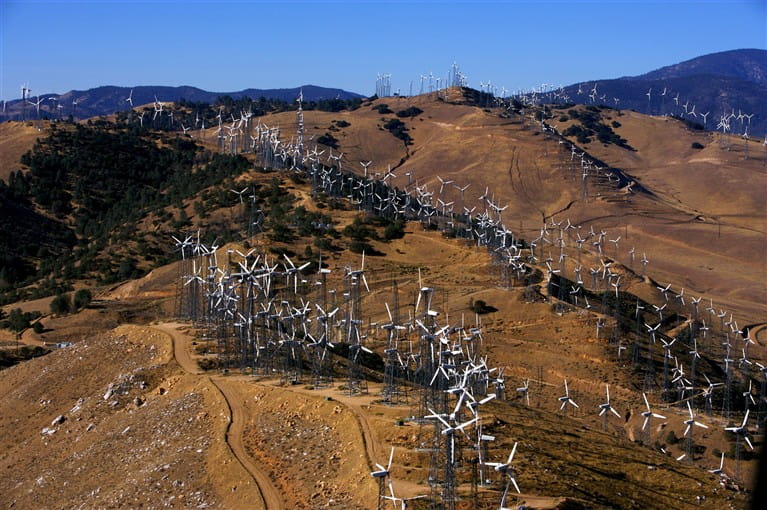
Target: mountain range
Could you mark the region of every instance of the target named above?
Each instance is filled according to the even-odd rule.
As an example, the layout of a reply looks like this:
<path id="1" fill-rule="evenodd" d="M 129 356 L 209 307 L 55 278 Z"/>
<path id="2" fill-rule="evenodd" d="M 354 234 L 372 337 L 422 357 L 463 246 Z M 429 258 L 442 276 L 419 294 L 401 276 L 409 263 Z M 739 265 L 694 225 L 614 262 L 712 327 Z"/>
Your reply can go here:
<path id="1" fill-rule="evenodd" d="M 701 56 L 640 75 L 576 83 L 564 88 L 564 93 L 572 103 L 601 104 L 653 115 L 678 115 L 690 121 L 703 125 L 705 120 L 699 115 L 708 113 L 704 128 L 715 131 L 722 115 L 734 113 L 736 118 L 730 120 L 730 133 L 742 134 L 747 130 L 750 136 L 763 136 L 767 130 L 767 50 L 757 49 L 739 49 Z M 737 117 L 739 113 L 753 115 L 751 119 Z M 597 92 L 593 100 L 590 96 L 595 87 Z"/>
<path id="2" fill-rule="evenodd" d="M 635 76 L 594 80 L 572 84 L 562 89 L 569 102 L 612 106 L 653 115 L 678 115 L 709 130 L 715 130 L 723 114 L 754 114 L 750 120 L 743 117 L 731 119 L 729 132 L 762 137 L 767 131 L 767 49 L 739 49 L 705 55 Z M 155 100 L 174 102 L 182 98 L 188 101 L 212 103 L 220 96 L 278 99 L 285 101 L 294 101 L 302 90 L 305 101 L 363 98 L 363 95 L 341 89 L 306 85 L 301 87 L 280 89 L 249 89 L 233 92 L 209 92 L 196 87 L 141 86 L 135 87 L 103 86 L 86 90 L 75 90 L 62 94 L 41 94 L 44 99 L 56 98 L 43 102 L 43 117 L 56 117 L 54 104 L 62 105 L 61 114 L 64 118 L 73 113 L 78 119 L 106 115 L 127 109 L 126 98 L 132 93 L 133 105 L 149 104 Z M 21 119 L 23 106 L 28 120 L 35 117 L 34 107 L 19 100 L 6 103 L 6 113 L 1 119 Z M 592 100 L 591 93 L 596 87 L 596 93 Z M 708 113 L 705 121 L 700 115 Z"/>
<path id="3" fill-rule="evenodd" d="M 304 85 L 300 87 L 276 89 L 259 89 L 251 88 L 233 92 L 212 92 L 189 86 L 140 86 L 134 87 L 102 86 L 86 90 L 74 90 L 61 94 L 40 94 L 43 99 L 43 117 L 56 117 L 54 111 L 57 105 L 61 105 L 63 118 L 73 114 L 79 119 L 111 114 L 128 109 L 129 104 L 126 100 L 132 92 L 132 99 L 135 106 L 151 103 L 156 99 L 165 102 L 175 102 L 182 98 L 188 101 L 212 103 L 219 97 L 226 96 L 236 99 L 244 97 L 274 99 L 290 102 L 295 100 L 302 91 L 305 101 L 313 101 L 337 99 L 346 100 L 365 97 L 359 94 L 336 88 L 329 88 L 312 85 Z M 23 101 L 19 99 L 7 102 L 5 119 L 21 119 Z M 26 119 L 35 119 L 34 106 L 26 104 Z M 37 96 L 33 95 L 33 99 L 37 100 Z"/>

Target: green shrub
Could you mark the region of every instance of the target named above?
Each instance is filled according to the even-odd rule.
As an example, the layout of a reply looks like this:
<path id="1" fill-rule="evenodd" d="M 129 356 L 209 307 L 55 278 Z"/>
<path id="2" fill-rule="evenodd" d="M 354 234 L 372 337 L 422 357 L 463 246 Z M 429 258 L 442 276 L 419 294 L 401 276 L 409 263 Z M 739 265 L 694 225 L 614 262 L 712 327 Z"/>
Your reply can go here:
<path id="1" fill-rule="evenodd" d="M 70 298 L 68 294 L 60 294 L 53 299 L 50 305 L 51 312 L 57 315 L 64 315 L 69 313 L 72 308 Z"/>
<path id="2" fill-rule="evenodd" d="M 497 311 L 497 308 L 489 305 L 483 300 L 478 300 L 470 302 L 470 309 L 476 313 L 480 315 L 490 313 Z"/>
<path id="3" fill-rule="evenodd" d="M 365 240 L 353 240 L 349 245 L 349 250 L 354 253 L 359 254 L 364 253 L 372 254 L 374 250 L 371 244 Z"/>
<path id="4" fill-rule="evenodd" d="M 81 289 L 75 292 L 73 300 L 74 309 L 78 310 L 87 307 L 90 303 L 92 299 L 92 294 L 90 290 L 86 289 Z"/>
<path id="5" fill-rule="evenodd" d="M 704 148 L 704 146 L 698 142 L 694 142 L 691 144 L 691 148 L 700 150 Z"/>
<path id="6" fill-rule="evenodd" d="M 678 438 L 673 430 L 670 430 L 666 437 L 666 442 L 669 444 L 674 445 L 680 442 L 680 439 Z"/>
<path id="7" fill-rule="evenodd" d="M 403 221 L 398 219 L 393 222 L 389 224 L 385 227 L 383 236 L 385 240 L 398 239 L 404 237 L 405 231 L 404 232 L 405 224 Z"/>
<path id="8" fill-rule="evenodd" d="M 406 109 L 401 110 L 396 113 L 397 117 L 403 118 L 414 117 L 424 112 L 419 107 L 411 106 Z"/>
<path id="9" fill-rule="evenodd" d="M 338 148 L 338 141 L 331 133 L 327 132 L 316 139 L 319 144 L 320 144 L 336 149 Z"/>
<path id="10" fill-rule="evenodd" d="M 378 111 L 381 114 L 389 114 L 394 112 L 389 108 L 387 104 L 382 103 L 374 106 L 370 109 Z"/>
<path id="11" fill-rule="evenodd" d="M 388 130 L 392 135 L 399 139 L 400 139 L 408 145 L 412 143 L 412 139 L 408 133 L 407 134 L 408 129 L 404 123 L 398 119 L 390 119 L 383 125 L 384 129 Z"/>
<path id="12" fill-rule="evenodd" d="M 3 323 L 3 327 L 10 329 L 15 332 L 19 332 L 29 327 L 30 321 L 29 315 L 23 312 L 18 307 L 10 312 L 9 316 Z"/>

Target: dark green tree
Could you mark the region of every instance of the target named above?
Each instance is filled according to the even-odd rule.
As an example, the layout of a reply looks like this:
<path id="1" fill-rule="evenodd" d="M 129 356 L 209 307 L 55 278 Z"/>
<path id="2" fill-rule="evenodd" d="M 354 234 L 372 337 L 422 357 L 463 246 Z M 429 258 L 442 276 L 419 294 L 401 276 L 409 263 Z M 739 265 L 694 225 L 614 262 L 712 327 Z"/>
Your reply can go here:
<path id="1" fill-rule="evenodd" d="M 92 294 L 90 290 L 86 289 L 81 289 L 75 292 L 73 300 L 74 309 L 78 310 L 84 308 L 89 305 L 92 299 Z"/>
<path id="2" fill-rule="evenodd" d="M 50 305 L 51 312 L 57 315 L 64 315 L 69 313 L 72 308 L 71 302 L 70 298 L 68 294 L 60 294 L 53 299 Z"/>

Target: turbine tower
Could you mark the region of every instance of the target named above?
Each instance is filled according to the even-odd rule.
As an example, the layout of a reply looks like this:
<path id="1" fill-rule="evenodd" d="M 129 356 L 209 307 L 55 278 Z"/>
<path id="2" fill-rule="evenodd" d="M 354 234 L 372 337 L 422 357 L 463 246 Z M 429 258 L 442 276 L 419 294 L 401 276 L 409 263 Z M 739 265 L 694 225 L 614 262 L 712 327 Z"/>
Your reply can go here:
<path id="1" fill-rule="evenodd" d="M 293 168 L 301 168 L 303 159 L 304 139 L 304 122 L 302 106 L 303 98 L 303 92 L 301 88 L 298 99 L 297 121 L 297 126 L 296 141 L 293 159 Z"/>

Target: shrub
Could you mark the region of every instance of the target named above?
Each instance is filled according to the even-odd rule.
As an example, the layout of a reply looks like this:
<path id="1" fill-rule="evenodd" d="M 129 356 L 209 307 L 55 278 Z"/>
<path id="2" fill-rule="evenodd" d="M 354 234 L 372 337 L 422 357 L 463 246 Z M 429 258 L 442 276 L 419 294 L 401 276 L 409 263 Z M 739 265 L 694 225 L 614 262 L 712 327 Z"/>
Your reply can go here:
<path id="1" fill-rule="evenodd" d="M 28 314 L 23 313 L 19 307 L 11 311 L 7 319 L 3 322 L 3 326 L 8 328 L 15 332 L 19 332 L 29 327 L 30 321 Z"/>
<path id="2" fill-rule="evenodd" d="M 35 322 L 33 326 L 33 331 L 38 334 L 40 334 L 44 332 L 44 326 L 41 322 L 37 321 L 39 322 Z"/>
<path id="3" fill-rule="evenodd" d="M 53 299 L 50 305 L 51 312 L 57 315 L 64 315 L 70 312 L 72 307 L 69 295 L 67 294 L 60 294 Z"/>
<path id="4" fill-rule="evenodd" d="M 483 300 L 478 300 L 470 302 L 470 309 L 476 313 L 480 315 L 490 313 L 497 311 L 495 307 L 489 305 Z"/>
<path id="5" fill-rule="evenodd" d="M 373 247 L 369 243 L 368 241 L 364 240 L 353 240 L 349 245 L 349 250 L 354 253 L 359 254 L 364 252 L 370 254 L 374 251 Z"/>
<path id="6" fill-rule="evenodd" d="M 667 433 L 666 442 L 669 444 L 674 445 L 680 442 L 680 439 L 678 438 L 673 430 L 670 430 L 668 434 Z"/>
<path id="7" fill-rule="evenodd" d="M 356 241 L 365 241 L 369 238 L 374 236 L 375 232 L 370 228 L 366 226 L 361 218 L 357 217 L 353 222 L 353 223 L 345 227 L 342 232 L 346 236 Z"/>
<path id="8" fill-rule="evenodd" d="M 387 104 L 379 104 L 374 106 L 370 109 L 378 111 L 381 114 L 389 114 L 394 112 L 389 108 Z"/>
<path id="9" fill-rule="evenodd" d="M 405 231 L 404 232 L 405 225 L 403 221 L 398 219 L 393 222 L 389 224 L 385 227 L 383 236 L 385 240 L 398 239 L 404 237 Z"/>
<path id="10" fill-rule="evenodd" d="M 81 289 L 74 293 L 73 301 L 74 309 L 78 310 L 87 307 L 90 303 L 92 299 L 92 294 L 90 290 L 86 289 Z"/>
<path id="11" fill-rule="evenodd" d="M 691 148 L 696 149 L 703 149 L 704 147 L 703 145 L 698 142 L 694 142 L 691 144 Z"/>
<path id="12" fill-rule="evenodd" d="M 320 144 L 336 149 L 338 148 L 338 141 L 331 133 L 327 132 L 319 137 L 318 136 L 317 142 Z"/>
<path id="13" fill-rule="evenodd" d="M 334 121 L 336 126 L 340 128 L 343 128 L 348 127 L 351 125 L 348 121 L 342 120 L 337 120 L 335 121 Z"/>
<path id="14" fill-rule="evenodd" d="M 406 109 L 398 111 L 396 115 L 401 118 L 415 117 L 423 112 L 419 107 L 411 106 Z"/>
<path id="15" fill-rule="evenodd" d="M 383 125 L 384 129 L 388 130 L 392 135 L 399 139 L 400 139 L 408 145 L 412 142 L 412 139 L 408 133 L 407 134 L 408 129 L 404 123 L 398 119 L 390 119 Z"/>

